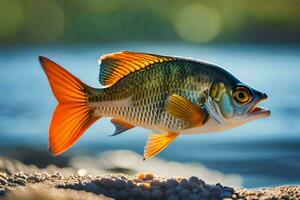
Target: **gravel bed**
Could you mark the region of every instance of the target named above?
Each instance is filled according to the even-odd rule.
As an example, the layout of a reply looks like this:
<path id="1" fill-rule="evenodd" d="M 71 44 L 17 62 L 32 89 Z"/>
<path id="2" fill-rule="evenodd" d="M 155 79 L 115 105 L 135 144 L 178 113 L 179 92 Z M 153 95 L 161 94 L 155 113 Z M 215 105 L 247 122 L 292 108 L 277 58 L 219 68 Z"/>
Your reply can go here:
<path id="1" fill-rule="evenodd" d="M 30 170 L 20 163 L 7 160 L 4 161 L 0 159 L 0 199 L 12 200 L 17 199 L 34 200 L 32 199 L 62 200 L 66 199 L 71 200 L 84 199 L 88 200 L 101 199 L 119 199 L 140 200 L 144 199 L 148 200 L 153 199 L 180 200 L 178 199 L 195 200 L 200 200 L 205 199 L 214 200 L 223 199 L 227 200 L 234 199 L 257 199 L 300 199 L 300 186 L 285 186 L 252 190 L 254 189 L 235 188 L 224 186 L 220 183 L 214 184 L 210 184 L 206 183 L 201 179 L 195 176 L 187 178 L 166 178 L 158 177 L 150 173 L 141 173 L 135 176 L 130 176 L 122 174 L 110 174 L 98 176 L 84 175 L 86 176 L 72 175 L 66 175 L 59 172 L 59 168 L 54 172 L 38 169 L 34 173 L 32 170 L 36 168 L 30 167 Z M 25 172 L 18 170 L 23 169 Z"/>

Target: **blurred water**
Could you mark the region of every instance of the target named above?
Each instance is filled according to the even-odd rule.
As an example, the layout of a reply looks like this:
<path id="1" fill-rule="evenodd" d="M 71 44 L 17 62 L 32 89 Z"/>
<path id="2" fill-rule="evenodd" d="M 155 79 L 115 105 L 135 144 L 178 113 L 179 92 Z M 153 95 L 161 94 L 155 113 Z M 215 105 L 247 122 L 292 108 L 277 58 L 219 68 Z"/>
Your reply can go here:
<path id="1" fill-rule="evenodd" d="M 0 88 L 1 92 L 0 105 L 0 147 L 9 147 L 26 144 L 38 148 L 47 149 L 48 128 L 56 102 L 51 92 L 45 76 L 38 62 L 38 56 L 43 55 L 52 59 L 66 68 L 86 83 L 99 88 L 97 59 L 103 54 L 123 50 L 150 52 L 160 54 L 177 55 L 206 60 L 222 66 L 244 82 L 268 94 L 269 100 L 263 104 L 272 110 L 272 114 L 270 118 L 252 122 L 238 128 L 219 134 L 211 134 L 180 137 L 165 151 L 159 155 L 164 159 L 182 162 L 198 162 L 209 168 L 225 173 L 240 174 L 243 180 L 243 186 L 252 187 L 269 186 L 287 184 L 300 184 L 300 95 L 299 75 L 300 71 L 300 48 L 293 46 L 244 46 L 240 45 L 206 46 L 194 46 L 167 44 L 136 44 L 129 44 L 86 46 L 8 47 L 0 47 Z M 98 152 L 109 149 L 130 149 L 142 154 L 148 130 L 137 128 L 117 137 L 106 137 L 114 131 L 107 118 L 95 124 L 69 152 L 75 152 L 80 149 L 90 153 Z"/>

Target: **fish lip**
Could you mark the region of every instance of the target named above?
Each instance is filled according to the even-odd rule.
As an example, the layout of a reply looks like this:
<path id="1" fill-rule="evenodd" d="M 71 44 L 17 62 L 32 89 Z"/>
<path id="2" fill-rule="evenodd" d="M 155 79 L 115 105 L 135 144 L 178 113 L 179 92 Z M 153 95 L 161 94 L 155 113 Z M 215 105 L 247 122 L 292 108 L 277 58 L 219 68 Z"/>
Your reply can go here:
<path id="1" fill-rule="evenodd" d="M 266 101 L 268 99 L 267 95 L 263 93 L 258 101 L 249 109 L 248 114 L 248 115 L 252 116 L 261 117 L 266 117 L 270 116 L 271 112 L 270 110 L 264 107 L 258 106 L 258 104 L 262 103 L 260 102 Z"/>

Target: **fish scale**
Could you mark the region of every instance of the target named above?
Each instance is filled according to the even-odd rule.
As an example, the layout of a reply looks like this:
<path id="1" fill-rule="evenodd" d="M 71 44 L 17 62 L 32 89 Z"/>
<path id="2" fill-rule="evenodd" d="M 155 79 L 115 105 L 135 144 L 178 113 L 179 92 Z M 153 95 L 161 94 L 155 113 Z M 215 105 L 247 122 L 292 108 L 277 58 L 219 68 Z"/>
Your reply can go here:
<path id="1" fill-rule="evenodd" d="M 153 64 L 153 66 L 131 74 L 118 81 L 116 84 L 108 88 L 103 89 L 98 96 L 98 102 L 92 102 L 93 105 L 102 102 L 109 102 L 105 108 L 102 105 L 96 109 L 96 115 L 101 116 L 109 116 L 122 119 L 132 124 L 149 127 L 161 130 L 179 130 L 187 128 L 188 124 L 186 121 L 176 118 L 165 111 L 166 105 L 169 95 L 173 94 L 177 94 L 187 98 L 192 102 L 199 106 L 203 106 L 207 95 L 205 92 L 209 87 L 211 83 L 210 78 L 204 75 L 199 77 L 199 75 L 188 74 L 198 68 L 201 68 L 201 63 L 192 65 L 186 61 L 173 61 L 173 62 Z M 126 101 L 126 99 L 130 99 L 129 105 L 114 105 L 112 102 Z M 93 100 L 96 98 L 90 98 Z M 190 68 L 195 68 L 191 70 Z"/>

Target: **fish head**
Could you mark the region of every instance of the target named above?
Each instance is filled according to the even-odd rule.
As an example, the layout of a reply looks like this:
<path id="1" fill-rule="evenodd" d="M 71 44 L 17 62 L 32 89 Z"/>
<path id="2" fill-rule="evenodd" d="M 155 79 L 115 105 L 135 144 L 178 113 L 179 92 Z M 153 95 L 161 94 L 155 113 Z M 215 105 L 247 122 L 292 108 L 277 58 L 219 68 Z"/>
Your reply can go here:
<path id="1" fill-rule="evenodd" d="M 257 90 L 238 81 L 227 82 L 216 82 L 212 84 L 209 93 L 209 100 L 206 107 L 211 117 L 217 121 L 221 123 L 229 125 L 234 127 L 256 119 L 265 118 L 269 116 L 271 112 L 266 108 L 257 105 L 261 102 L 267 100 L 267 95 L 264 93 Z"/>

